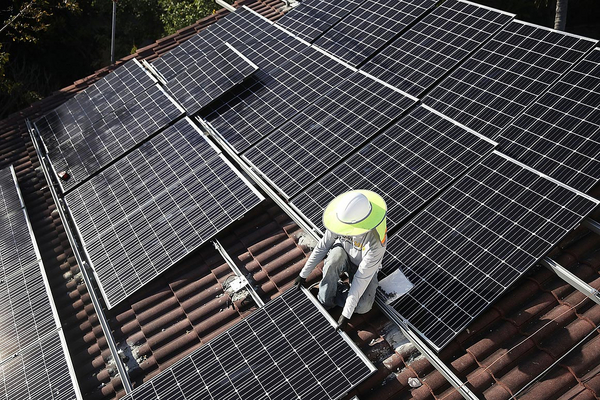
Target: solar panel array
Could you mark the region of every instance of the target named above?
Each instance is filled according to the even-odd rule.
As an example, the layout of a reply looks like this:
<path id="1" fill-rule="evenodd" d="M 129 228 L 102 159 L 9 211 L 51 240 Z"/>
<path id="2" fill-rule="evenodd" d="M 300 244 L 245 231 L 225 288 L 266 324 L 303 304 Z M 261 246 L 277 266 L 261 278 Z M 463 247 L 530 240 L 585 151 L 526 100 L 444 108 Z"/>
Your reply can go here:
<path id="1" fill-rule="evenodd" d="M 233 46 L 260 68 L 261 72 L 268 73 L 279 68 L 299 51 L 308 46 L 304 43 L 275 26 L 271 22 L 247 7 L 243 6 L 232 13 L 206 28 L 182 44 L 154 61 L 152 65 L 161 75 L 165 80 L 169 81 L 208 54 L 228 43 Z"/>
<path id="2" fill-rule="evenodd" d="M 39 265 L 39 257 L 31 237 L 28 226 L 12 173 L 11 169 L 7 168 L 0 172 L 0 232 L 2 239 L 0 243 L 0 361 L 16 354 L 23 348 L 35 342 L 44 335 L 56 329 L 49 298 L 45 288 Z"/>
<path id="3" fill-rule="evenodd" d="M 377 54 L 362 67 L 363 70 L 392 85 L 412 95 L 419 97 L 447 73 L 465 59 L 512 19 L 514 15 L 460 0 L 449 0 L 439 6 Z"/>
<path id="4" fill-rule="evenodd" d="M 48 148 L 48 154 L 56 174 L 66 170 L 70 176 L 69 181 L 59 180 L 64 192 L 86 180 L 90 176 L 157 132 L 182 115 L 183 111 L 157 86 L 153 86 L 146 91 L 140 94 L 117 111 L 110 113 L 83 131 L 52 143 L 53 138 L 43 138 Z"/>
<path id="5" fill-rule="evenodd" d="M 0 398 L 7 399 L 36 399 L 59 400 L 71 400 L 77 398 L 65 359 L 59 331 L 54 331 L 26 348 L 15 357 L 7 360 L 0 364 Z"/>
<path id="6" fill-rule="evenodd" d="M 42 274 L 39 256 L 17 186 L 16 177 L 11 167 L 0 171 L 0 272 L 0 398 L 11 399 L 15 398 L 42 399 L 75 399 L 75 391 L 59 335 L 59 330 L 51 304 L 52 300 L 49 295 Z"/>
<path id="7" fill-rule="evenodd" d="M 243 151 L 277 128 L 351 75 L 353 70 L 339 63 L 320 51 L 308 47 L 291 58 L 278 70 L 268 75 L 259 73 L 255 74 L 256 79 L 249 79 L 239 92 L 224 101 L 217 101 L 214 106 L 209 107 L 201 114 L 223 138 L 239 153 Z"/>
<path id="8" fill-rule="evenodd" d="M 435 6 L 436 0 L 366 0 L 357 8 L 330 29 L 313 43 L 318 46 L 330 52 L 336 56 L 354 66 L 358 66 L 392 39 L 405 28 Z"/>
<path id="9" fill-rule="evenodd" d="M 415 103 L 415 99 L 406 96 L 400 92 L 361 73 L 357 72 L 341 84 L 322 96 L 315 102 L 288 122 L 245 153 L 244 157 L 273 182 L 286 197 L 290 198 L 310 183 L 331 166 L 351 152 L 394 120 Z"/>
<path id="10" fill-rule="evenodd" d="M 196 129 L 188 119 L 183 119 L 151 139 L 66 195 L 65 198 L 109 308 L 113 307 L 125 298 L 204 243 L 261 201 L 262 197 L 234 170 L 228 162 Z"/>
<path id="11" fill-rule="evenodd" d="M 328 0 L 305 0 L 294 8 L 277 21 L 278 24 L 304 40 L 312 42 L 362 3 L 358 0 L 342 0 L 338 1 Z"/>
<path id="12" fill-rule="evenodd" d="M 197 63 L 191 65 L 181 73 L 175 76 L 165 87 L 175 100 L 179 102 L 189 115 L 194 114 L 231 89 L 255 72 L 258 68 L 234 48 L 226 45 L 200 59 Z"/>
<path id="13" fill-rule="evenodd" d="M 145 71 L 138 61 L 134 59 L 124 64 L 106 76 L 58 107 L 48 114 L 36 121 L 36 125 L 48 148 L 52 148 L 54 144 L 78 135 L 85 131 L 98 120 L 102 119 L 105 114 L 115 111 L 154 85 L 155 81 Z"/>
<path id="14" fill-rule="evenodd" d="M 387 222 L 388 231 L 407 218 L 439 193 L 443 189 L 463 174 L 483 157 L 493 151 L 494 145 L 425 106 L 419 106 L 361 149 L 292 199 L 292 203 L 314 224 L 323 231 L 322 218 L 323 211 L 329 202 L 338 195 L 347 191 L 361 188 L 376 191 L 385 198 L 388 207 Z"/>
<path id="15" fill-rule="evenodd" d="M 234 326 L 137 389 L 124 398 L 138 400 L 187 398 L 234 399 L 316 399 L 338 399 L 374 372 L 374 367 L 363 360 L 335 330 L 331 324 L 302 291 L 290 290 L 267 304 Z"/>
<path id="16" fill-rule="evenodd" d="M 399 266 L 414 285 L 412 290 L 393 303 L 393 307 L 432 343 L 438 349 L 442 348 L 506 290 L 513 282 L 546 253 L 570 230 L 574 228 L 596 207 L 598 203 L 517 164 L 499 153 L 494 152 L 419 213 L 390 238 L 384 269 L 388 274 Z"/>
<path id="17" fill-rule="evenodd" d="M 424 103 L 489 138 L 496 139 L 500 131 L 511 123 L 514 118 L 518 115 L 587 52 L 591 50 L 597 42 L 590 39 L 582 38 L 517 21 L 513 21 L 495 35 L 479 50 L 464 62 L 447 78 L 438 85 L 423 99 Z"/>
<path id="18" fill-rule="evenodd" d="M 600 179 L 600 49 L 596 48 L 546 92 L 506 129 L 500 134 L 499 147 L 504 153 L 572 187 L 584 192 L 589 191 Z"/>

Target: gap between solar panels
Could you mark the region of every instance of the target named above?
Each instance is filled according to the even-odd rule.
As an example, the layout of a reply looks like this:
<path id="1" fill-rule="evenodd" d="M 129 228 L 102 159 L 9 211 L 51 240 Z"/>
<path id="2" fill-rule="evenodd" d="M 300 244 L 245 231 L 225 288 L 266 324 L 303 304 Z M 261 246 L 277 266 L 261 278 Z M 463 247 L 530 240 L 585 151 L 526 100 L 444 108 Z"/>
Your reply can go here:
<path id="1" fill-rule="evenodd" d="M 376 368 L 344 332 L 336 332 L 336 323 L 317 301 L 306 289 L 298 290 L 294 288 L 284 293 L 169 368 L 134 390 L 124 399 L 189 398 L 209 397 L 216 399 L 236 398 L 245 399 L 339 399 L 375 372 Z"/>
<path id="2" fill-rule="evenodd" d="M 548 177 L 498 152 L 494 151 L 390 237 L 387 257 L 384 261 L 383 274 L 391 274 L 399 267 L 414 285 L 410 291 L 391 304 L 403 320 L 423 336 L 433 348 L 439 351 L 549 251 L 571 230 L 596 208 L 599 201 Z"/>

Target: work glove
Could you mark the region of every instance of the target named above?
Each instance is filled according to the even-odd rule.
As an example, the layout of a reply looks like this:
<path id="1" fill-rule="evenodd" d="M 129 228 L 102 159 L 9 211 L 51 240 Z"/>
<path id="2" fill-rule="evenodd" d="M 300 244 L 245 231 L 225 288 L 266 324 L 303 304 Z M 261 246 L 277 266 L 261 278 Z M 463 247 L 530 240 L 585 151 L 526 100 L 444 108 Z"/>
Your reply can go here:
<path id="1" fill-rule="evenodd" d="M 343 315 L 341 315 L 338 320 L 336 330 L 344 330 L 347 326 L 348 321 L 346 317 Z"/>
<path id="2" fill-rule="evenodd" d="M 306 280 L 307 279 L 300 276 L 299 276 L 295 278 L 294 284 L 297 289 L 297 290 L 301 290 L 301 288 L 305 286 Z"/>

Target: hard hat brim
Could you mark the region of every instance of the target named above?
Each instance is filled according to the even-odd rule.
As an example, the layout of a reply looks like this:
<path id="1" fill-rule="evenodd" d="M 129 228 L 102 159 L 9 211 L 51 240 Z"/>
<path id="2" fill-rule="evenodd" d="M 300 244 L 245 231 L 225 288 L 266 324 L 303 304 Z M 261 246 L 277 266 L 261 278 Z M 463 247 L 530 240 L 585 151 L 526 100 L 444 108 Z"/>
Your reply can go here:
<path id="1" fill-rule="evenodd" d="M 361 235 L 375 228 L 383 221 L 386 216 L 387 211 L 387 207 L 383 198 L 375 192 L 367 190 L 356 190 L 351 192 L 347 192 L 334 198 L 327 206 L 323 214 L 323 224 L 327 229 L 336 234 L 344 236 L 354 236 Z M 339 220 L 336 213 L 337 207 L 345 194 L 354 192 L 364 194 L 371 204 L 371 211 L 367 217 L 357 223 L 351 224 L 345 223 Z"/>

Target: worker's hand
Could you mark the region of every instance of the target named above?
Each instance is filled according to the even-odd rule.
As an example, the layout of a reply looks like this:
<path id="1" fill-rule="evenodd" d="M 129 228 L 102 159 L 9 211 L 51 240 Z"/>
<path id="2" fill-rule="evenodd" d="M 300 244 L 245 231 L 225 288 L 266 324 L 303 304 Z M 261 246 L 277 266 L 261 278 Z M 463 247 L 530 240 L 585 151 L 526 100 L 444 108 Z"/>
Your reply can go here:
<path id="1" fill-rule="evenodd" d="M 297 290 L 301 290 L 301 288 L 305 286 L 306 280 L 307 279 L 300 276 L 299 276 L 295 278 L 294 284 L 297 289 Z"/>
<path id="2" fill-rule="evenodd" d="M 345 330 L 345 329 L 347 326 L 347 318 L 343 315 L 341 315 L 338 320 L 336 330 Z"/>

